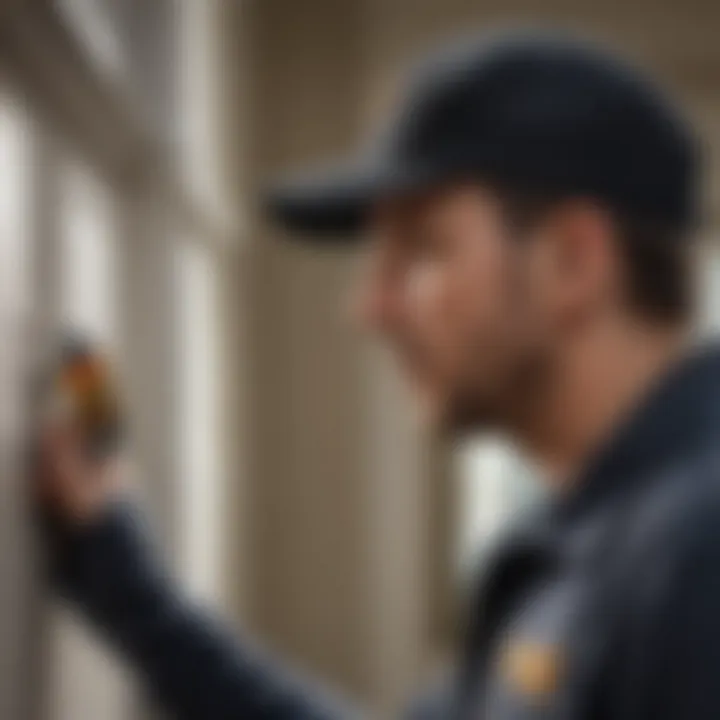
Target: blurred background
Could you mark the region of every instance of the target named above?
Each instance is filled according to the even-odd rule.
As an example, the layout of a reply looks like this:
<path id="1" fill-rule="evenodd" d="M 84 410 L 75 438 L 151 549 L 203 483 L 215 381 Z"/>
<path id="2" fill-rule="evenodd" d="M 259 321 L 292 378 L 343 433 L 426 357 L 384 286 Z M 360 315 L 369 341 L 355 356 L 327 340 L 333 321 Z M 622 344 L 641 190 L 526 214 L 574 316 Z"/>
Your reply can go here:
<path id="1" fill-rule="evenodd" d="M 313 250 L 288 243 L 261 223 L 254 198 L 269 177 L 302 161 L 323 159 L 351 149 L 393 101 L 398 79 L 416 55 L 459 33 L 516 24 L 570 28 L 603 40 L 652 70 L 680 97 L 709 146 L 708 219 L 701 237 L 698 332 L 720 326 L 720 254 L 716 249 L 720 136 L 720 4 L 707 0 L 548 0 L 540 6 L 528 0 L 4 0 L 0 2 L 0 440 L 0 716 L 5 720 L 122 720 L 154 716 L 151 707 L 120 662 L 49 596 L 36 570 L 19 464 L 26 415 L 25 382 L 33 358 L 49 349 L 59 328 L 78 327 L 112 350 L 128 394 L 137 482 L 160 547 L 191 593 L 223 614 L 228 622 L 363 702 L 374 717 L 387 717 L 446 655 L 452 643 L 463 584 L 495 533 L 539 492 L 524 461 L 498 440 L 487 439 L 449 448 L 417 431 L 401 383 L 387 358 L 346 326 L 342 298 L 353 276 L 353 252 Z"/>

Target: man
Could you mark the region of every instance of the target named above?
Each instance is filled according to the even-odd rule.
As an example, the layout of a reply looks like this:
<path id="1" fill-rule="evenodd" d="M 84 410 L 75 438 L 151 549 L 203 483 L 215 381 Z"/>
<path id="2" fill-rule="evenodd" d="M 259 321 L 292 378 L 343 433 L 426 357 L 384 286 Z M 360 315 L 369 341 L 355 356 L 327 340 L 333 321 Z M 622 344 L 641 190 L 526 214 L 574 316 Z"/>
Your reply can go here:
<path id="1" fill-rule="evenodd" d="M 698 149 L 691 133 L 653 85 L 601 53 L 564 40 L 524 35 L 474 44 L 433 59 L 420 71 L 399 117 L 378 146 L 358 164 L 325 178 L 317 174 L 283 186 L 270 197 L 270 211 L 290 228 L 330 238 L 369 235 L 367 268 L 357 302 L 359 319 L 391 344 L 414 387 L 424 419 L 450 433 L 493 428 L 509 434 L 534 458 L 550 490 L 551 501 L 501 543 L 478 587 L 456 679 L 447 692 L 417 706 L 415 718 L 705 720 L 720 718 L 720 490 L 717 440 L 720 426 L 720 350 L 691 348 L 692 297 L 690 236 L 698 213 Z M 56 574 L 63 590 L 128 657 L 173 718 L 345 718 L 345 712 L 216 629 L 180 600 L 176 591 L 149 559 L 131 513 L 110 499 L 110 467 L 87 462 L 67 429 L 48 437 L 42 484 L 53 519 Z"/>

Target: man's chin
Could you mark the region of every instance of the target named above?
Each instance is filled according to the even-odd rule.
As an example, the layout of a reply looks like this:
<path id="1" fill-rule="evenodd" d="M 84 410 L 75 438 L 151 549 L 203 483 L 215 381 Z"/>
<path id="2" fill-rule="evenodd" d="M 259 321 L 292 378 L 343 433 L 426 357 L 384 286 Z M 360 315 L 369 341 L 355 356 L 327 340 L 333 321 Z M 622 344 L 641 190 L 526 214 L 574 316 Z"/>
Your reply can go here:
<path id="1" fill-rule="evenodd" d="M 490 413 L 484 412 L 476 405 L 463 402 L 455 402 L 449 397 L 425 393 L 419 395 L 416 402 L 419 423 L 424 430 L 436 434 L 449 437 L 458 438 L 494 429 L 497 424 L 492 418 Z"/>

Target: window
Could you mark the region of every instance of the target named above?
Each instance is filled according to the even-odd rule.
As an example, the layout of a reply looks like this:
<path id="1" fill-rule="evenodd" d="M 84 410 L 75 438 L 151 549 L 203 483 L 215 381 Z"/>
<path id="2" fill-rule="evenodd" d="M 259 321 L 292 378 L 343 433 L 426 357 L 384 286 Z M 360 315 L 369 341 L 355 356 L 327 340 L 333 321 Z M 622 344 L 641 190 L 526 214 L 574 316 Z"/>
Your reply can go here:
<path id="1" fill-rule="evenodd" d="M 222 515 L 223 501 L 219 383 L 220 323 L 218 246 L 197 227 L 193 233 L 180 234 L 176 254 L 178 296 L 176 306 L 179 319 L 179 360 L 180 456 L 178 503 L 182 570 L 193 593 L 218 601 L 222 596 Z M 225 69 L 220 64 L 220 49 L 216 30 L 221 4 L 204 0 L 182 0 L 178 3 L 174 27 L 181 52 L 176 59 L 177 134 L 180 140 L 177 150 L 178 179 L 205 227 L 215 227 L 222 212 L 222 151 L 220 145 L 220 88 Z"/>
<path id="2" fill-rule="evenodd" d="M 70 165 L 65 168 L 61 182 L 61 287 L 62 319 L 72 330 L 76 330 L 104 346 L 116 347 L 118 330 L 116 273 L 117 263 L 115 255 L 111 206 L 108 191 L 87 167 Z"/>
<path id="3" fill-rule="evenodd" d="M 29 674 L 27 648 L 37 638 L 28 636 L 35 620 L 35 606 L 31 601 L 31 571 L 27 561 L 28 538 L 22 523 L 25 493 L 17 466 L 21 458 L 19 441 L 22 437 L 23 417 L 25 351 L 32 290 L 30 284 L 27 222 L 30 216 L 29 127 L 22 109 L 0 89 L 0 164 L 2 171 L 0 178 L 0 348 L 0 507 L 0 665 L 3 669 L 0 679 L 0 694 L 3 717 L 21 717 L 27 706 Z"/>
<path id="4" fill-rule="evenodd" d="M 30 305 L 28 282 L 28 241 L 27 222 L 29 215 L 28 171 L 29 165 L 27 135 L 28 131 L 27 120 L 23 115 L 21 109 L 6 96 L 0 96 L 0 165 L 3 169 L 0 181 L 0 328 L 3 351 L 0 355 L 0 380 L 3 390 L 3 401 L 0 405 L 0 430 L 2 438 L 7 438 L 15 432 L 19 398 L 17 392 L 20 386 L 16 376 L 22 359 L 19 351 L 24 339 L 21 335 Z"/>
<path id="5" fill-rule="evenodd" d="M 215 259 L 210 249 L 200 243 L 189 240 L 180 245 L 177 256 L 179 332 L 180 392 L 180 495 L 181 559 L 184 572 L 192 590 L 196 593 L 208 597 L 218 596 L 221 564 L 220 546 L 222 507 L 218 442 L 221 434 L 219 424 L 218 386 L 219 370 L 218 362 L 219 314 Z"/>
<path id="6" fill-rule="evenodd" d="M 125 52 L 122 41 L 122 36 L 118 31 L 117 25 L 107 1 L 99 0 L 60 0 L 59 5 L 63 18 L 87 53 L 103 72 L 115 79 L 121 78 L 127 72 Z"/>
<path id="7" fill-rule="evenodd" d="M 511 444 L 496 438 L 490 438 L 470 443 L 461 451 L 459 459 L 460 490 L 459 539 L 459 558 L 461 573 L 472 572 L 498 534 L 517 513 L 537 500 L 541 491 L 529 467 Z"/>
<path id="8" fill-rule="evenodd" d="M 221 145 L 222 125 L 219 110 L 222 106 L 221 93 L 227 91 L 222 85 L 227 69 L 222 62 L 220 46 L 213 30 L 218 21 L 221 4 L 204 0 L 181 0 L 177 21 L 177 30 L 183 51 L 178 58 L 179 104 L 178 119 L 180 171 L 193 201 L 202 207 L 204 213 L 214 220 L 221 220 L 227 211 L 227 199 L 223 191 L 222 163 L 225 156 Z"/>
<path id="9" fill-rule="evenodd" d="M 87 166 L 69 163 L 61 168 L 59 220 L 60 234 L 60 317 L 63 328 L 78 332 L 105 347 L 118 348 L 118 336 L 114 223 L 109 191 Z M 51 696 L 53 720 L 73 720 L 79 717 L 125 717 L 126 682 L 115 663 L 89 634 L 88 630 L 60 611 L 53 621 L 51 630 L 54 634 L 52 649 L 57 661 L 51 665 L 53 669 Z"/>
<path id="10" fill-rule="evenodd" d="M 22 362 L 18 344 L 37 292 L 41 330 L 52 340 L 56 330 L 73 330 L 108 349 L 125 365 L 131 421 L 145 440 L 135 439 L 140 484 L 157 503 L 162 529 L 173 529 L 168 545 L 178 550 L 194 592 L 217 599 L 219 590 L 222 502 L 220 430 L 217 270 L 217 248 L 207 236 L 224 234 L 214 218 L 220 186 L 218 166 L 222 161 L 216 139 L 220 110 L 207 105 L 227 102 L 218 91 L 214 14 L 208 14 L 204 0 L 60 0 L 27 13 L 10 13 L 7 33 L 19 22 L 25 39 L 21 53 L 12 45 L 3 69 L 28 98 L 28 108 L 41 108 L 47 131 L 32 150 L 38 173 L 26 158 L 28 121 L 18 107 L 0 97 L 0 329 L 4 350 L 0 355 L 0 452 L 5 470 L 6 435 L 21 435 L 17 415 L 21 404 L 18 375 Z M 46 613 L 45 596 L 26 575 L 29 571 L 14 482 L 3 482 L 1 562 L 3 587 L 0 618 L 11 620 L 0 628 L 3 667 L 9 668 L 0 678 L 0 697 L 23 695 L 48 720 L 96 717 L 119 720 L 144 714 L 144 705 L 105 646 L 54 603 Z M 37 235 L 38 288 L 26 286 L 26 219 L 35 220 L 30 239 Z M 30 621 L 36 655 L 27 652 Z M 3 712 L 3 717 L 25 717 L 29 713 Z M 21 666 L 39 659 L 43 668 Z M 66 92 L 54 92 L 59 77 Z M 32 678 L 32 688 L 15 688 Z"/>
<path id="11" fill-rule="evenodd" d="M 699 290 L 700 294 L 699 307 L 698 331 L 702 336 L 720 332 L 720 246 L 716 243 L 708 241 L 700 246 L 700 275 Z"/>

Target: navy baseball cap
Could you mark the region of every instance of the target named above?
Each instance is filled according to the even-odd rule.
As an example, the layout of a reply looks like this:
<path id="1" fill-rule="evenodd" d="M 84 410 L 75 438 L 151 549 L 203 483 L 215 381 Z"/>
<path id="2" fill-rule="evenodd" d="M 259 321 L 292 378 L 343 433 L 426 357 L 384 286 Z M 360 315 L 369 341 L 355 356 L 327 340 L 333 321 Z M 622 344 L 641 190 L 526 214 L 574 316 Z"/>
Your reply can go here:
<path id="1" fill-rule="evenodd" d="M 355 236 L 365 226 L 369 211 L 379 199 L 420 190 L 457 179 L 472 179 L 553 197 L 587 196 L 605 203 L 608 207 L 681 230 L 694 224 L 698 211 L 699 145 L 690 127 L 660 90 L 647 78 L 598 48 L 564 37 L 524 33 L 464 43 L 431 57 L 418 68 L 410 84 L 410 90 L 388 129 L 366 152 L 335 167 L 306 171 L 277 184 L 266 196 L 268 214 L 291 231 L 342 238 Z"/>

